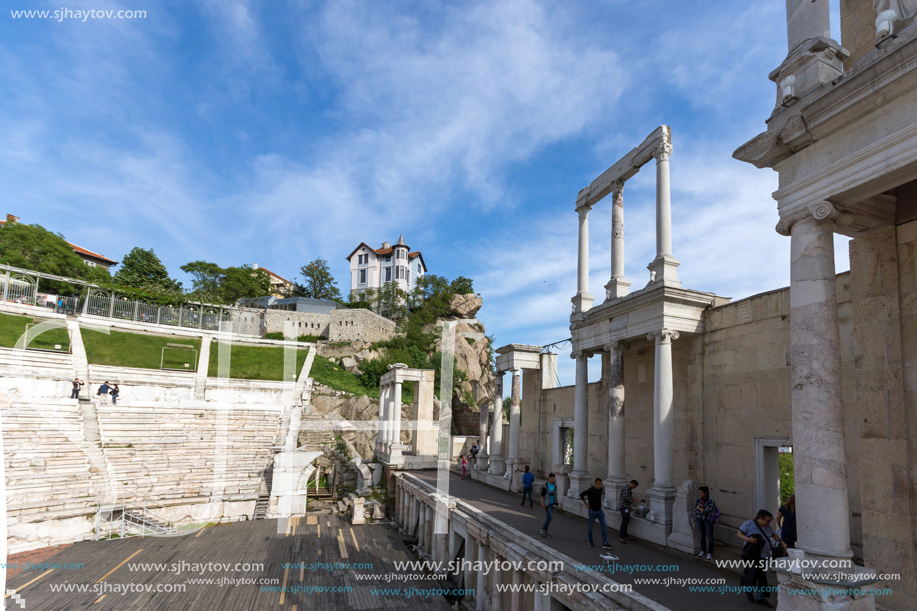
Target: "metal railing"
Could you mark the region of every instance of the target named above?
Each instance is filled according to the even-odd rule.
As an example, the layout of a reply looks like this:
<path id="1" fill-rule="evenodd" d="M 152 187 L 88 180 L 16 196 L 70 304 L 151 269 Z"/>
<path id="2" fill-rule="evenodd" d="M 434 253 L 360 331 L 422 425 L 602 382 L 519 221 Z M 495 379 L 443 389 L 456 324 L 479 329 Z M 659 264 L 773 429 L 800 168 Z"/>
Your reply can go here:
<path id="1" fill-rule="evenodd" d="M 157 513 L 144 506 L 137 508 L 127 508 L 124 499 L 121 505 L 100 505 L 96 515 L 95 524 L 94 540 L 98 541 L 116 537 L 123 538 L 134 536 L 151 536 L 173 535 L 178 531 L 174 526 L 174 510 L 170 509 L 168 516 Z"/>

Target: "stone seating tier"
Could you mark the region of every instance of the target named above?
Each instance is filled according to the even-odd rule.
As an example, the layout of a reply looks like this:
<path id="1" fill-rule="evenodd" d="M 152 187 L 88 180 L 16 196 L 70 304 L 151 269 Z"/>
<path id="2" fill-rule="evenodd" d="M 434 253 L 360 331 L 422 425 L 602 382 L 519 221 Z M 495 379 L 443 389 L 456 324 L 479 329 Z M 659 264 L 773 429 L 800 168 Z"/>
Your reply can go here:
<path id="1" fill-rule="evenodd" d="M 24 350 L 11 348 L 0 348 L 0 375 L 7 377 L 16 377 L 61 380 L 72 380 L 74 376 L 73 360 L 70 354 L 45 351 Z"/>

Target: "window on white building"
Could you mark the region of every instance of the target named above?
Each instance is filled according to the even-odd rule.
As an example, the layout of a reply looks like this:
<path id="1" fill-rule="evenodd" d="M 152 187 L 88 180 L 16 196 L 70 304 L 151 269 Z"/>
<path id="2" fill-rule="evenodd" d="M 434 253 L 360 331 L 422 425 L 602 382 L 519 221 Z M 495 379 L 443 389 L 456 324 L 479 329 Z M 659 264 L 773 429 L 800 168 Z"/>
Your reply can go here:
<path id="1" fill-rule="evenodd" d="M 387 263 L 391 263 L 392 261 L 392 256 L 391 254 L 384 256 L 384 262 Z"/>
<path id="2" fill-rule="evenodd" d="M 389 283 L 392 279 L 392 268 L 390 267 L 386 267 L 385 270 L 385 281 Z"/>
<path id="3" fill-rule="evenodd" d="M 365 270 L 360 270 L 360 277 L 359 281 L 361 285 L 366 283 L 367 274 L 367 270 L 363 269 Z"/>

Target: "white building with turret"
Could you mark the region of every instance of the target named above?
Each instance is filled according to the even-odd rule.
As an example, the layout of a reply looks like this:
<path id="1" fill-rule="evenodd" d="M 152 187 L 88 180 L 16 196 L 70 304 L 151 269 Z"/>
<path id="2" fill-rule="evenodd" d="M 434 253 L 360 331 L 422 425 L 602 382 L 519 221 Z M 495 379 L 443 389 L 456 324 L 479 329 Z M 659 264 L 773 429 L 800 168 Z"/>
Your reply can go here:
<path id="1" fill-rule="evenodd" d="M 378 290 L 388 283 L 395 283 L 397 287 L 405 291 L 410 291 L 415 287 L 417 282 L 427 271 L 422 255 L 419 251 L 411 252 L 402 235 L 393 247 L 389 242 L 383 242 L 380 248 L 375 249 L 362 241 L 347 258 L 350 263 L 351 293 L 364 293 L 369 290 Z"/>

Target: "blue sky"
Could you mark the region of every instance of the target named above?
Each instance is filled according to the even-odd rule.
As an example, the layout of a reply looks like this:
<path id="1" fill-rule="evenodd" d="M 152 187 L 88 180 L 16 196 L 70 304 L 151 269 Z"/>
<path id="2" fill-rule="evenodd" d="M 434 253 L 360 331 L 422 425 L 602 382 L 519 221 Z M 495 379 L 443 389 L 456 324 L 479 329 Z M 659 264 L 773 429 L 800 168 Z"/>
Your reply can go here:
<path id="1" fill-rule="evenodd" d="M 178 267 L 201 258 L 226 266 L 257 262 L 288 278 L 316 256 L 328 259 L 344 293 L 350 285 L 346 257 L 361 240 L 375 246 L 402 233 L 412 249 L 421 250 L 431 273 L 473 278 L 485 304 L 479 316 L 498 343 L 546 344 L 568 337 L 570 302 L 576 283 L 577 218 L 573 208 L 577 192 L 662 123 L 673 127 L 672 183 L 674 252 L 684 286 L 738 298 L 789 284 L 789 240 L 776 234 L 775 173 L 732 160 L 731 151 L 763 130 L 777 93 L 766 75 L 786 56 L 784 0 L 544 2 L 530 0 L 470 2 L 254 2 L 122 3 L 101 1 L 65 3 L 68 9 L 146 9 L 145 19 L 13 19 L 7 8 L 61 8 L 62 3 L 9 3 L 0 17 L 0 176 L 3 210 L 65 235 L 69 240 L 118 260 L 134 246 L 155 249 L 172 274 L 190 284 Z M 654 172 L 650 164 L 625 189 L 626 274 L 638 289 L 647 279 L 654 246 Z M 609 271 L 610 197 L 590 213 L 591 293 L 601 296 Z M 572 383 L 571 359 L 560 356 L 561 383 Z M 845 241 L 838 239 L 838 269 L 847 268 Z"/>

